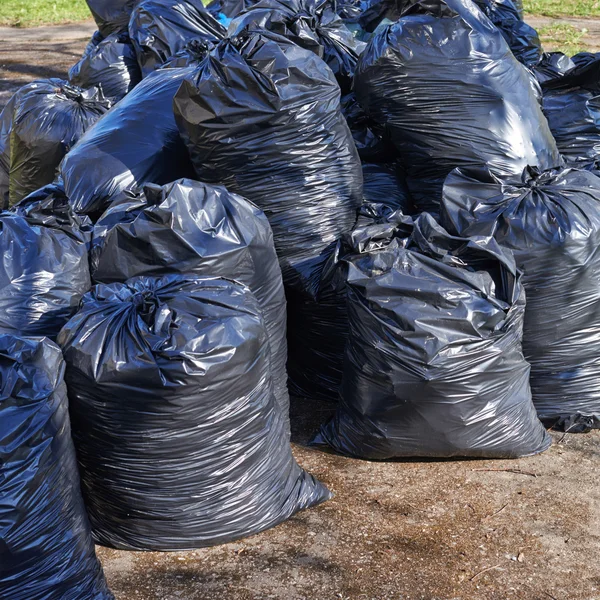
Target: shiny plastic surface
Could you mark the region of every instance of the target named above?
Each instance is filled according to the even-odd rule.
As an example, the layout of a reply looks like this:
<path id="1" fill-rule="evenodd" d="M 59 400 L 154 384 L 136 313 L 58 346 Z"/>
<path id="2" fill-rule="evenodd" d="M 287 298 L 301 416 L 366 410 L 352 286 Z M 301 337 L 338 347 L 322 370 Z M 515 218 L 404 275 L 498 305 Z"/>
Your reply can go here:
<path id="1" fill-rule="evenodd" d="M 0 516 L 0 597 L 4 600 L 115 600 L 106 585 L 100 564 L 96 557 L 89 524 L 82 498 L 76 457 L 71 435 L 66 388 L 63 379 L 65 365 L 59 348 L 46 338 L 23 338 L 4 333 L 0 338 Z"/>
<path id="2" fill-rule="evenodd" d="M 88 260 L 88 246 L 91 240 L 91 224 L 87 218 L 74 215 L 61 188 L 50 184 L 27 198 L 10 211 L 0 212 L 0 331 L 23 335 L 45 336 L 54 339 L 62 327 L 76 310 L 81 296 L 91 288 Z"/>
<path id="3" fill-rule="evenodd" d="M 14 205 L 26 196 L 54 180 L 58 166 L 63 158 L 88 129 L 103 115 L 108 111 L 110 104 L 96 88 L 84 90 L 56 78 L 38 82 L 37 87 L 20 96 L 14 107 L 13 118 L 10 133 L 9 204 Z"/>
<path id="4" fill-rule="evenodd" d="M 173 97 L 189 71 L 185 69 L 162 69 L 146 78 L 99 122 L 86 133 L 61 164 L 60 173 L 68 196 L 75 210 L 79 213 L 89 214 L 96 218 L 108 207 L 113 199 L 125 190 L 134 189 L 146 183 L 166 184 L 179 178 L 193 177 L 194 173 L 185 145 L 181 139 L 172 112 Z"/>
<path id="5" fill-rule="evenodd" d="M 384 204 L 394 210 L 401 209 L 404 214 L 411 214 L 414 210 L 413 203 L 403 174 L 395 163 L 363 163 L 362 167 L 363 175 L 363 193 L 364 203 Z"/>
<path id="6" fill-rule="evenodd" d="M 124 193 L 122 201 L 115 203 L 96 224 L 91 254 L 92 276 L 95 282 L 109 283 L 126 281 L 132 277 L 144 275 L 158 276 L 173 273 L 202 275 L 235 279 L 249 288 L 260 304 L 268 334 L 271 353 L 271 369 L 276 397 L 287 420 L 289 412 L 289 399 L 287 385 L 286 301 L 280 268 L 274 246 L 271 228 L 264 214 L 252 204 L 240 196 L 228 192 L 225 188 L 184 179 L 164 186 L 147 185 L 138 193 Z"/>
<path id="7" fill-rule="evenodd" d="M 247 288 L 229 280 L 172 275 L 161 278 L 133 278 L 126 284 L 99 285 L 83 298 L 80 312 L 65 326 L 59 338 L 67 364 L 66 378 L 86 504 L 96 539 L 102 544 L 125 549 L 164 550 L 188 549 L 228 542 L 275 526 L 301 510 L 330 498 L 329 491 L 297 465 L 292 455 L 285 423 L 274 396 L 269 366 L 270 354 L 268 339 L 258 302 Z"/>
<path id="8" fill-rule="evenodd" d="M 565 169 L 540 174 L 526 172 L 519 178 L 501 180 L 485 170 L 455 171 L 448 178 L 444 187 L 443 220 L 447 227 L 465 236 L 478 235 L 494 235 L 498 242 L 513 250 L 517 264 L 524 274 L 523 281 L 527 296 L 523 344 L 525 356 L 532 366 L 531 381 L 534 402 L 540 417 L 546 424 L 571 427 L 571 431 L 600 425 L 600 223 L 600 179 L 590 172 Z"/>
<path id="9" fill-rule="evenodd" d="M 127 33 L 114 33 L 86 50 L 81 60 L 69 70 L 69 80 L 72 84 L 86 88 L 94 86 L 101 88 L 104 95 L 114 102 L 119 101 L 141 81 L 141 74 L 134 49 Z"/>
<path id="10" fill-rule="evenodd" d="M 422 210 L 438 212 L 444 178 L 454 167 L 487 164 L 499 174 L 520 174 L 527 165 L 546 169 L 559 164 L 559 154 L 532 87 L 531 75 L 513 56 L 501 34 L 470 0 L 423 0 L 413 6 L 411 13 L 374 36 L 359 59 L 354 86 L 357 97 L 369 116 L 386 128 L 397 150 L 400 161 L 407 171 L 407 182 L 416 204 Z"/>
<path id="11" fill-rule="evenodd" d="M 313 443 L 326 444 L 345 454 L 370 459 L 388 459 L 396 457 L 448 457 L 513 458 L 541 452 L 550 445 L 551 440 L 536 416 L 529 385 L 529 367 L 520 349 L 526 297 L 512 257 L 489 238 L 464 239 L 450 236 L 426 213 L 413 224 L 406 216 L 403 222 L 371 226 L 353 231 L 348 253 L 343 258 L 346 267 L 350 332 L 345 359 L 342 393 L 335 417 L 322 428 Z"/>
<path id="12" fill-rule="evenodd" d="M 107 37 L 113 33 L 118 33 L 127 29 L 132 11 L 138 0 L 85 0 L 89 8 L 102 36 Z"/>
<path id="13" fill-rule="evenodd" d="M 129 32 L 138 57 L 138 61 L 144 78 L 184 48 L 187 43 L 193 39 L 198 39 L 208 42 L 217 42 L 225 36 L 226 30 L 206 9 L 201 0 L 141 0 L 134 9 L 129 27 Z"/>

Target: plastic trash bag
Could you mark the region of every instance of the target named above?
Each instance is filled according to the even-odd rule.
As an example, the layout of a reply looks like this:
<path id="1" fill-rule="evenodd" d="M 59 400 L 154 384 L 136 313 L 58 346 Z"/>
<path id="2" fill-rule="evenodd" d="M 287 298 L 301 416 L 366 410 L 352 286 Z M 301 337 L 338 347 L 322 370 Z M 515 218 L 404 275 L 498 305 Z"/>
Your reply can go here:
<path id="1" fill-rule="evenodd" d="M 175 118 L 190 152 L 199 180 L 223 185 L 230 191 L 246 197 L 264 211 L 270 222 L 286 285 L 303 287 L 303 282 L 322 259 L 322 253 L 354 224 L 357 208 L 362 200 L 362 176 L 359 159 L 348 128 L 339 109 L 339 88 L 331 71 L 318 56 L 275 34 L 266 31 L 225 40 L 215 47 L 193 74 L 184 81 L 174 100 Z"/>
<path id="2" fill-rule="evenodd" d="M 60 174 L 67 194 L 76 212 L 90 215 L 94 218 L 99 217 L 115 198 L 124 191 L 137 188 L 146 183 L 166 184 L 180 178 L 193 177 L 194 173 L 185 145 L 180 136 L 172 112 L 173 97 L 184 79 L 192 71 L 184 69 L 162 69 L 143 80 L 98 123 L 85 134 L 77 145 L 65 158 L 60 167 Z"/>
<path id="3" fill-rule="evenodd" d="M 20 96 L 14 107 L 13 118 L 10 134 L 9 202 L 12 206 L 31 193 L 54 180 L 57 168 L 63 158 L 89 127 L 108 111 L 110 104 L 98 89 L 84 90 L 57 79 L 51 79 L 38 83 L 37 87 Z"/>
<path id="4" fill-rule="evenodd" d="M 523 281 L 527 296 L 523 344 L 524 355 L 531 365 L 531 383 L 534 403 L 544 424 L 562 426 L 568 422 L 572 431 L 600 424 L 600 259 L 600 178 L 586 171 L 565 169 L 543 173 L 525 172 L 521 178 L 501 179 L 487 171 L 480 170 L 455 170 L 445 183 L 442 217 L 446 227 L 464 236 L 493 234 L 499 243 L 513 251 L 518 266 L 524 273 Z"/>
<path id="5" fill-rule="evenodd" d="M 363 163 L 362 167 L 363 177 L 363 195 L 365 203 L 381 204 L 389 207 L 394 210 L 400 209 L 405 214 L 411 214 L 414 210 L 409 192 L 406 184 L 404 175 L 395 163 L 379 163 L 373 164 L 367 163 Z"/>
<path id="6" fill-rule="evenodd" d="M 212 0 L 206 7 L 209 12 L 216 18 L 220 20 L 224 18 L 229 19 L 233 19 L 245 10 L 256 4 L 257 0 Z"/>
<path id="7" fill-rule="evenodd" d="M 138 61 L 144 77 L 161 66 L 170 58 L 185 47 L 191 39 L 200 39 L 206 42 L 217 42 L 225 36 L 227 30 L 205 8 L 201 0 L 141 0 L 134 9 L 129 27 L 129 32 L 138 57 Z"/>
<path id="8" fill-rule="evenodd" d="M 536 166 L 543 170 L 560 164 L 559 154 L 533 89 L 531 75 L 513 56 L 501 34 L 470 0 L 425 0 L 415 4 L 411 13 L 374 36 L 360 57 L 355 79 L 355 93 L 369 116 L 385 127 L 397 150 L 401 164 L 406 170 L 408 187 L 418 208 L 434 213 L 438 212 L 444 178 L 453 168 L 487 164 L 501 175 L 520 174 L 526 166 Z"/>
<path id="9" fill-rule="evenodd" d="M 75 450 L 71 437 L 66 387 L 63 380 L 64 362 L 59 348 L 46 338 L 23 338 L 4 333 L 0 338 L 0 515 L 0 597 L 6 600 L 115 600 L 106 585 L 100 564 L 96 557 L 90 526 L 82 499 Z"/>
<path id="10" fill-rule="evenodd" d="M 563 77 L 567 73 L 577 66 L 566 54 L 558 52 L 552 52 L 550 53 L 544 53 L 538 64 L 531 69 L 538 82 L 543 85 L 545 82 Z"/>
<path id="11" fill-rule="evenodd" d="M 547 81 L 542 85 L 543 93 L 543 109 L 560 152 L 570 165 L 577 167 L 585 167 L 600 160 L 600 59 L 580 67 L 575 67 L 562 76 Z"/>
<path id="12" fill-rule="evenodd" d="M 334 10 L 334 6 L 328 2 L 319 3 L 314 0 L 260 0 L 232 21 L 228 29 L 229 38 L 236 36 L 247 29 L 265 29 L 283 36 L 304 48 L 313 51 L 324 60 L 333 72 L 343 93 L 350 92 L 353 78 L 359 56 L 367 44 L 356 39 Z"/>
<path id="13" fill-rule="evenodd" d="M 69 80 L 72 84 L 85 88 L 95 86 L 101 88 L 104 95 L 114 102 L 119 101 L 141 81 L 141 74 L 134 49 L 127 32 L 113 34 L 86 50 L 81 60 L 69 70 Z"/>
<path id="14" fill-rule="evenodd" d="M 134 278 L 126 284 L 98 285 L 83 299 L 80 311 L 62 330 L 60 340 L 67 364 L 66 377 L 84 494 L 95 538 L 104 545 L 132 550 L 183 550 L 229 542 L 275 526 L 302 509 L 315 505 L 331 497 L 327 489 L 299 467 L 292 456 L 283 416 L 276 404 L 269 371 L 269 346 L 259 304 L 248 289 L 230 280 L 171 275 L 160 278 Z"/>
<path id="15" fill-rule="evenodd" d="M 127 30 L 130 19 L 131 13 L 138 0 L 86 0 L 89 8 L 102 36 L 107 37 L 113 33 L 118 33 Z"/>
<path id="16" fill-rule="evenodd" d="M 536 417 L 529 385 L 529 367 L 520 349 L 526 297 L 513 258 L 490 238 L 453 238 L 425 213 L 414 223 L 385 224 L 354 231 L 348 252 L 343 258 L 346 267 L 350 334 L 346 351 L 342 394 L 335 417 L 321 429 L 313 443 L 327 444 L 342 453 L 368 459 L 388 459 L 396 457 L 447 457 L 514 458 L 538 453 L 548 448 L 551 440 Z"/>
<path id="17" fill-rule="evenodd" d="M 88 259 L 88 247 L 91 241 L 91 224 L 87 218 L 74 215 L 63 190 L 56 185 L 49 185 L 31 195 L 10 211 L 0 212 L 0 331 L 29 336 L 46 336 L 54 340 L 62 327 L 76 310 L 80 299 L 91 287 Z"/>
<path id="18" fill-rule="evenodd" d="M 264 214 L 252 204 L 240 196 L 229 193 L 225 188 L 183 179 L 165 186 L 147 185 L 138 193 L 124 193 L 123 201 L 113 205 L 96 224 L 91 254 L 92 274 L 94 281 L 103 283 L 124 282 L 135 276 L 157 276 L 172 273 L 205 275 L 234 279 L 247 286 L 257 298 L 263 314 L 271 351 L 271 368 L 275 394 L 287 420 L 289 412 L 289 399 L 287 387 L 286 301 L 279 264 L 274 246 L 271 228 Z"/>

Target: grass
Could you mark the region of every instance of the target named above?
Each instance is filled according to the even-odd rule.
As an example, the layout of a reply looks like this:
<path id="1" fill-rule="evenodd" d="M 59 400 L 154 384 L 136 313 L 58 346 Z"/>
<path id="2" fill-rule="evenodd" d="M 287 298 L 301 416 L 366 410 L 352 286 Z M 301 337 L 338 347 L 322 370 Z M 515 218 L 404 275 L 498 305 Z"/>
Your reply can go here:
<path id="1" fill-rule="evenodd" d="M 572 25 L 565 23 L 557 23 L 548 26 L 540 27 L 538 31 L 543 46 L 546 51 L 560 51 L 570 56 L 586 50 L 587 48 L 583 40 L 583 38 L 587 30 L 577 28 Z"/>
<path id="2" fill-rule="evenodd" d="M 51 24 L 61 24 L 73 22 L 78 22 L 91 19 L 91 15 L 85 0 L 0 0 L 0 26 L 7 26 L 26 27 Z"/>
<path id="3" fill-rule="evenodd" d="M 600 0 L 524 0 L 524 8 L 526 13 L 537 15 L 541 15 L 555 18 L 568 16 L 573 17 L 600 17 Z"/>

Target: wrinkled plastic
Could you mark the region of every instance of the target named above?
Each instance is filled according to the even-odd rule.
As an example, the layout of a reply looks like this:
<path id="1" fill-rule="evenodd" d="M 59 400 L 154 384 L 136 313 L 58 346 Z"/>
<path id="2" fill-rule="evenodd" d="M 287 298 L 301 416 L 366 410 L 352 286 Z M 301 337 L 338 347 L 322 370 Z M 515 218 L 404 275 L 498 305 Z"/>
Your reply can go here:
<path id="1" fill-rule="evenodd" d="M 377 225 L 353 231 L 348 253 L 343 259 L 346 266 L 350 333 L 347 348 L 341 397 L 335 417 L 322 428 L 313 443 L 329 445 L 339 452 L 366 459 L 388 459 L 398 457 L 443 457 L 514 458 L 538 453 L 549 447 L 551 440 L 536 416 L 529 385 L 529 366 L 522 355 L 521 344 L 525 296 L 513 258 L 489 238 L 464 239 L 450 236 L 428 215 L 423 215 L 415 222 Z"/>
<path id="2" fill-rule="evenodd" d="M 190 153 L 200 181 L 223 184 L 229 191 L 243 195 L 264 211 L 270 221 L 286 285 L 303 287 L 302 282 L 327 248 L 352 227 L 362 195 L 362 176 L 359 159 L 348 128 L 339 109 L 339 88 L 331 71 L 318 56 L 271 32 L 264 32 L 221 41 L 182 85 L 174 100 L 175 117 Z"/>
<path id="3" fill-rule="evenodd" d="M 62 327 L 77 309 L 80 298 L 91 286 L 88 262 L 88 247 L 91 241 L 91 224 L 87 218 L 74 215 L 62 189 L 54 185 L 49 185 L 28 197 L 10 211 L 0 212 L 0 332 L 10 332 L 16 335 L 35 336 L 46 336 L 54 340 Z"/>
<path id="4" fill-rule="evenodd" d="M 119 101 L 141 81 L 141 74 L 135 51 L 127 33 L 115 33 L 87 49 L 79 62 L 69 70 L 69 81 L 73 84 L 84 88 L 88 88 L 93 86 L 100 87 L 105 96 L 115 102 Z"/>
<path id="5" fill-rule="evenodd" d="M 543 109 L 559 150 L 571 166 L 585 166 L 600 160 L 600 60 L 572 69 L 564 75 L 543 83 Z"/>
<path id="6" fill-rule="evenodd" d="M 343 93 L 350 92 L 353 78 L 359 56 L 367 44 L 356 39 L 340 17 L 336 14 L 329 2 L 319 4 L 316 0 L 261 0 L 231 22 L 227 32 L 230 37 L 237 36 L 246 29 L 266 29 L 285 37 L 302 47 L 312 51 L 322 58 L 332 70 Z"/>
<path id="7" fill-rule="evenodd" d="M 0 515 L 0 597 L 4 600 L 114 600 L 106 585 L 100 564 L 95 555 L 90 526 L 82 499 L 75 450 L 71 437 L 66 387 L 63 380 L 64 362 L 59 347 L 44 338 L 23 338 L 5 334 L 0 336 Z"/>
<path id="8" fill-rule="evenodd" d="M 138 193 L 125 193 L 122 202 L 115 203 L 96 224 L 91 254 L 92 276 L 94 281 L 103 283 L 124 282 L 135 276 L 157 276 L 172 273 L 206 275 L 234 279 L 247 286 L 256 297 L 261 307 L 268 334 L 271 353 L 271 369 L 276 397 L 287 420 L 289 412 L 289 398 L 287 388 L 286 302 L 280 268 L 274 246 L 271 228 L 264 214 L 244 198 L 230 193 L 225 188 L 183 179 L 165 186 L 147 185 Z"/>
<path id="9" fill-rule="evenodd" d="M 577 65 L 565 54 L 558 52 L 552 52 L 550 53 L 544 53 L 539 63 L 532 68 L 533 73 L 538 82 L 542 85 L 547 82 L 562 77 Z"/>
<path id="10" fill-rule="evenodd" d="M 527 293 L 523 346 L 526 359 L 531 363 L 531 383 L 534 402 L 540 418 L 548 425 L 567 426 L 573 431 L 600 425 L 600 270 L 600 178 L 588 172 L 568 169 L 544 173 L 526 172 L 519 178 L 502 180 L 482 169 L 469 171 L 457 170 L 449 176 L 444 187 L 443 220 L 447 227 L 465 236 L 493 234 L 499 243 L 513 251 L 518 266 L 524 273 L 523 282 Z"/>
<path id="11" fill-rule="evenodd" d="M 232 19 L 236 17 L 246 9 L 252 7 L 256 2 L 256 0 L 212 0 L 206 7 L 209 12 L 217 19 L 222 18 Z"/>
<path id="12" fill-rule="evenodd" d="M 381 204 L 389 207 L 393 210 L 401 209 L 404 214 L 411 214 L 414 210 L 413 204 L 403 175 L 396 164 L 392 163 L 379 163 L 375 164 L 363 163 L 362 167 L 363 175 L 363 197 L 365 203 Z"/>
<path id="13" fill-rule="evenodd" d="M 138 0 L 86 0 L 89 8 L 102 36 L 107 37 L 112 34 L 126 31 L 130 20 L 131 13 Z"/>
<path id="14" fill-rule="evenodd" d="M 283 416 L 276 404 L 269 369 L 269 346 L 259 304 L 247 288 L 228 280 L 172 275 L 161 278 L 134 278 L 126 284 L 99 285 L 83 299 L 80 312 L 62 330 L 60 340 L 67 363 L 66 377 L 84 494 L 95 538 L 104 545 L 133 550 L 183 550 L 228 542 L 276 526 L 300 510 L 317 504 L 331 497 L 327 489 L 299 467 L 292 456 Z"/>
<path id="15" fill-rule="evenodd" d="M 445 176 L 455 167 L 487 164 L 499 174 L 520 174 L 527 165 L 546 169 L 560 164 L 559 154 L 534 92 L 531 75 L 513 56 L 501 34 L 470 0 L 438 0 L 428 3 L 424 0 L 415 4 L 411 13 L 374 36 L 360 57 L 355 79 L 355 93 L 369 116 L 386 128 L 407 174 L 407 183 L 418 209 L 437 213 Z"/>
<path id="16" fill-rule="evenodd" d="M 94 218 L 99 217 L 115 198 L 124 191 L 135 189 L 146 183 L 166 184 L 180 178 L 193 177 L 194 173 L 185 145 L 180 136 L 172 112 L 173 97 L 184 79 L 192 71 L 184 69 L 161 69 L 141 82 L 98 123 L 85 133 L 77 145 L 65 158 L 60 167 L 60 174 L 67 194 L 76 212 L 90 215 Z"/>
<path id="17" fill-rule="evenodd" d="M 184 48 L 187 43 L 193 39 L 216 43 L 225 36 L 227 30 L 205 8 L 201 0 L 141 0 L 134 9 L 129 27 L 129 32 L 138 57 L 138 61 L 144 78 Z"/>
<path id="18" fill-rule="evenodd" d="M 84 90 L 57 79 L 51 79 L 38 83 L 37 87 L 22 95 L 15 105 L 10 133 L 9 204 L 14 205 L 26 196 L 54 180 L 59 163 L 89 127 L 108 111 L 110 104 L 98 89 Z"/>

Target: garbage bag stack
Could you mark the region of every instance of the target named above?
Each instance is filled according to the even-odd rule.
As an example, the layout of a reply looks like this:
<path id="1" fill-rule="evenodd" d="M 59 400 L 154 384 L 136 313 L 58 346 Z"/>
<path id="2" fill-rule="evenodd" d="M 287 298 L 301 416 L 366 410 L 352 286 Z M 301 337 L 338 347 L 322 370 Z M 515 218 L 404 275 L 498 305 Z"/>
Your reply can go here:
<path id="1" fill-rule="evenodd" d="M 264 214 L 252 204 L 240 196 L 229 193 L 225 188 L 184 179 L 164 186 L 148 185 L 138 192 L 124 193 L 122 201 L 115 203 L 96 224 L 91 254 L 92 276 L 94 281 L 103 283 L 124 282 L 135 276 L 157 276 L 172 273 L 205 275 L 231 278 L 247 286 L 254 294 L 260 304 L 268 334 L 271 358 L 271 368 L 275 394 L 287 423 L 289 411 L 289 398 L 287 388 L 286 302 L 280 268 L 274 246 L 271 228 Z"/>
<path id="2" fill-rule="evenodd" d="M 368 115 L 385 127 L 406 170 L 409 189 L 418 208 L 434 213 L 438 212 L 444 178 L 453 168 L 487 164 L 500 175 L 520 174 L 525 167 L 534 166 L 544 170 L 559 164 L 560 157 L 533 88 L 530 74 L 513 56 L 501 34 L 470 0 L 441 0 L 431 4 L 424 0 L 415 3 L 410 13 L 374 36 L 360 57 L 355 77 L 355 93 Z"/>
<path id="3" fill-rule="evenodd" d="M 194 74 L 183 83 L 174 100 L 175 118 L 187 145 L 199 180 L 222 184 L 230 191 L 246 197 L 264 211 L 272 227 L 290 308 L 288 313 L 289 372 L 293 383 L 295 372 L 303 373 L 313 384 L 301 394 L 320 393 L 319 370 L 339 370 L 340 356 L 318 356 L 319 344 L 296 352 L 293 345 L 303 345 L 307 335 L 322 336 L 324 346 L 335 332 L 320 329 L 322 318 L 317 318 L 313 310 L 321 271 L 341 235 L 350 230 L 356 220 L 356 210 L 362 201 L 362 174 L 357 152 L 339 107 L 340 90 L 332 72 L 319 57 L 276 34 L 266 31 L 245 34 L 220 42 L 200 64 Z M 322 392 L 329 396 L 332 390 L 326 389 Z M 301 362 L 292 360 L 292 352 Z M 343 304 L 343 296 L 336 301 Z"/>
<path id="4" fill-rule="evenodd" d="M 37 86 L 18 96 L 13 110 L 10 130 L 9 203 L 14 205 L 30 193 L 53 181 L 58 167 L 62 159 L 90 126 L 109 110 L 110 104 L 97 89 L 84 90 L 59 79 L 50 79 L 37 82 Z"/>
<path id="5" fill-rule="evenodd" d="M 600 59 L 580 67 L 576 66 L 565 74 L 554 78 L 542 84 L 543 94 L 543 109 L 560 152 L 571 166 L 585 168 L 596 169 L 600 158 Z"/>
<path id="6" fill-rule="evenodd" d="M 60 349 L 53 343 L 42 337 L 26 338 L 5 334 L 0 336 L 0 515 L 0 597 L 6 600 L 115 600 L 106 585 L 100 564 L 96 557 L 89 524 L 82 498 L 75 451 L 71 437 L 66 389 L 63 378 L 65 366 Z"/>
<path id="7" fill-rule="evenodd" d="M 119 33 L 127 30 L 133 8 L 138 0 L 86 0 L 88 6 L 102 36 L 107 37 L 114 33 Z"/>
<path id="8" fill-rule="evenodd" d="M 79 62 L 69 70 L 69 83 L 85 88 L 93 87 L 100 87 L 104 95 L 114 103 L 118 102 L 138 84 L 141 79 L 141 74 L 134 49 L 127 32 L 112 34 L 97 44 L 91 44 Z"/>
<path id="9" fill-rule="evenodd" d="M 91 241 L 91 224 L 86 217 L 79 217 L 73 213 L 61 187 L 49 185 L 29 196 L 10 211 L 0 212 L 0 332 L 10 332 L 16 335 L 56 337 L 63 326 L 76 310 L 80 299 L 91 287 L 88 259 L 88 247 Z"/>
<path id="10" fill-rule="evenodd" d="M 138 61 L 144 77 L 151 73 L 184 48 L 187 43 L 193 39 L 200 39 L 206 42 L 217 42 L 225 36 L 226 30 L 205 8 L 201 0 L 141 0 L 134 8 L 129 27 L 129 32 L 138 57 Z"/>
<path id="11" fill-rule="evenodd" d="M 534 402 L 540 418 L 545 423 L 574 431 L 600 425 L 600 264 L 600 178 L 586 171 L 567 169 L 538 173 L 532 170 L 525 171 L 520 178 L 502 179 L 484 169 L 463 170 L 459 168 L 449 176 L 444 187 L 442 219 L 447 228 L 463 236 L 494 235 L 499 243 L 513 251 L 518 266 L 524 273 L 523 281 L 527 295 L 523 344 L 525 356 L 532 366 L 531 381 Z"/>
<path id="12" fill-rule="evenodd" d="M 330 495 L 326 489 L 298 466 L 291 454 L 285 423 L 274 396 L 269 369 L 269 344 L 259 304 L 248 288 L 224 279 L 171 275 L 160 278 L 137 277 L 124 284 L 98 285 L 83 299 L 79 313 L 64 327 L 59 339 L 68 366 L 66 374 L 75 441 L 80 463 L 84 495 L 95 538 L 103 544 L 123 549 L 180 550 L 220 544 L 262 531 L 283 521 L 298 511 L 326 500 Z"/>
<path id="13" fill-rule="evenodd" d="M 346 353 L 342 393 L 336 414 L 315 437 L 314 444 L 327 444 L 342 453 L 368 459 L 387 459 L 397 457 L 450 457 L 513 458 L 541 452 L 550 445 L 550 439 L 537 418 L 531 399 L 529 368 L 521 349 L 525 294 L 513 258 L 490 238 L 463 239 L 451 236 L 428 215 L 424 214 L 413 223 L 409 218 L 355 230 L 347 244 L 348 250 L 342 261 L 346 265 L 350 332 Z"/>
<path id="14" fill-rule="evenodd" d="M 140 83 L 99 122 L 82 137 L 77 145 L 65 158 L 60 167 L 60 173 L 67 194 L 76 212 L 89 215 L 97 220 L 115 198 L 125 190 L 138 188 L 145 183 L 165 184 L 180 178 L 195 177 L 186 147 L 180 136 L 173 116 L 172 107 L 173 98 L 185 77 L 191 74 L 191 69 L 162 69 L 152 74 Z"/>

